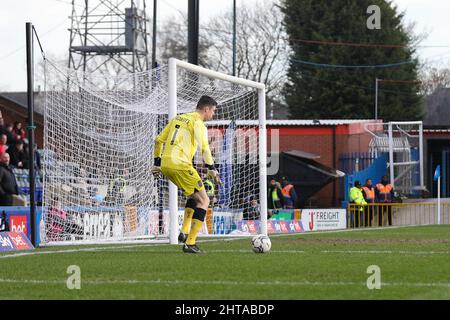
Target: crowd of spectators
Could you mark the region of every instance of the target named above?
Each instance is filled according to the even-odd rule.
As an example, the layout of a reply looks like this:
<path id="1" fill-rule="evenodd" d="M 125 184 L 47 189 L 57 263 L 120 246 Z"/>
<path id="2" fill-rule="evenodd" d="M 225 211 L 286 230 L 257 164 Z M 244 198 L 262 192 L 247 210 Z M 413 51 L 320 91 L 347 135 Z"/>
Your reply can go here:
<path id="1" fill-rule="evenodd" d="M 29 143 L 26 132 L 21 122 L 17 121 L 13 124 L 5 124 L 3 117 L 2 118 L 0 114 L 0 156 L 6 152 L 10 155 L 10 165 L 14 168 L 25 169 L 29 169 L 29 162 L 28 153 Z"/>
<path id="2" fill-rule="evenodd" d="M 287 177 L 282 177 L 281 182 L 274 180 L 276 179 L 271 179 L 268 189 L 268 209 L 276 210 L 283 209 L 293 209 L 297 208 L 297 203 L 298 197 L 294 186 Z"/>
<path id="3" fill-rule="evenodd" d="M 293 209 L 298 208 L 297 203 L 298 197 L 294 186 L 287 177 L 282 177 L 281 182 L 271 178 L 269 183 L 267 200 L 268 204 L 268 217 L 269 219 L 280 210 L 285 209 Z M 260 219 L 260 206 L 256 196 L 250 196 L 244 201 L 243 220 L 256 220 Z"/>
<path id="4" fill-rule="evenodd" d="M 15 172 L 16 169 L 29 169 L 30 163 L 28 155 L 29 145 L 26 132 L 21 121 L 16 121 L 12 124 L 6 124 L 0 111 L 0 206 L 23 205 L 23 199 L 17 195 L 19 195 L 19 189 Z M 39 170 L 41 166 L 39 153 L 35 150 L 35 168 Z"/>

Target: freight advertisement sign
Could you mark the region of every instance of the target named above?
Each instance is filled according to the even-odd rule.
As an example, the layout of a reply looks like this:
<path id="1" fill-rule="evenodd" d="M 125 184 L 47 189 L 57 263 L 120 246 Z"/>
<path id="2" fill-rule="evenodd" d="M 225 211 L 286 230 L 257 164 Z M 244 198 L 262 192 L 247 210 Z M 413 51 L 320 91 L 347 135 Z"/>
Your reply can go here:
<path id="1" fill-rule="evenodd" d="M 305 209 L 301 211 L 301 220 L 305 231 L 314 231 L 331 230 L 346 229 L 346 209 Z"/>

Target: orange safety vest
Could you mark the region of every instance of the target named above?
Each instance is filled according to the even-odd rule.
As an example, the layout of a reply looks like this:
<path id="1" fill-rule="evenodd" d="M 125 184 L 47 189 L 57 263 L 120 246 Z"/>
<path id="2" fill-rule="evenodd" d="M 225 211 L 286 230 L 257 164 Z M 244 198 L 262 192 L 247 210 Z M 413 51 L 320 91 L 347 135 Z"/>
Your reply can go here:
<path id="1" fill-rule="evenodd" d="M 290 192 L 292 190 L 293 186 L 292 184 L 288 184 L 290 185 L 286 185 L 282 190 L 282 193 L 284 197 L 290 198 L 291 197 Z"/>
<path id="2" fill-rule="evenodd" d="M 366 197 L 366 201 L 372 203 L 374 202 L 375 198 L 375 191 L 373 187 L 370 190 L 368 187 L 364 186 L 363 189 L 365 193 Z"/>
<path id="3" fill-rule="evenodd" d="M 393 188 L 390 184 L 388 184 L 385 186 L 382 184 L 377 184 L 376 187 L 379 193 L 380 197 L 379 201 L 380 200 L 382 202 L 391 202 L 392 200 L 391 196 L 391 192 Z"/>

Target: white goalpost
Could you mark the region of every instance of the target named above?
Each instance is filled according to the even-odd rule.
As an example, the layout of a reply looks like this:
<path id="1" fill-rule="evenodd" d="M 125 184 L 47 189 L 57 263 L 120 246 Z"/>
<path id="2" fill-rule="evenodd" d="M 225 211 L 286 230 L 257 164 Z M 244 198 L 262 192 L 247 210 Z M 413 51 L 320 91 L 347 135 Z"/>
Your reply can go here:
<path id="1" fill-rule="evenodd" d="M 62 71 L 50 61 L 46 65 L 44 132 L 44 190 L 41 227 L 41 245 L 125 242 L 165 242 L 176 244 L 186 199 L 176 186 L 164 179 L 156 180 L 151 173 L 155 138 L 169 121 L 179 113 L 193 112 L 201 95 L 209 95 L 219 103 L 214 119 L 206 123 L 211 150 L 224 185 L 209 189 L 212 204 L 200 236 L 247 236 L 254 232 L 267 234 L 267 200 L 266 159 L 267 153 L 265 95 L 264 84 L 227 75 L 171 58 L 168 64 L 146 72 L 105 77 L 66 70 Z M 202 176 L 206 171 L 199 152 L 193 159 L 193 164 Z M 248 230 L 247 222 L 256 229 Z"/>
<path id="2" fill-rule="evenodd" d="M 260 226 L 260 233 L 267 235 L 267 183 L 266 179 L 267 173 L 266 157 L 267 153 L 265 92 L 265 84 L 259 83 L 231 76 L 210 70 L 191 64 L 172 58 L 169 61 L 169 82 L 168 86 L 169 96 L 169 120 L 173 118 L 177 115 L 177 69 L 183 69 L 194 73 L 200 75 L 214 79 L 225 81 L 233 84 L 255 89 L 257 90 L 258 126 L 258 135 L 259 141 L 258 145 L 259 167 L 259 183 L 260 187 L 259 191 L 261 215 Z M 171 182 L 169 188 L 170 231 L 170 244 L 176 244 L 179 231 L 179 226 L 177 217 L 178 213 L 177 200 L 177 187 Z"/>

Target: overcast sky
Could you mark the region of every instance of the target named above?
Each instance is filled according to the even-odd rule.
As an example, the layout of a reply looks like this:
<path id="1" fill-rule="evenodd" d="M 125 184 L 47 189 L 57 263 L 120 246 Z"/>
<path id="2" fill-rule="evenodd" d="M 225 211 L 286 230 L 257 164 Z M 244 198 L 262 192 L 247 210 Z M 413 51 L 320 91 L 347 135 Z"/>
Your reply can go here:
<path id="1" fill-rule="evenodd" d="M 1 6 L 0 15 L 0 91 L 26 91 L 25 29 L 25 22 L 32 22 L 38 32 L 45 51 L 49 56 L 60 57 L 67 55 L 69 43 L 69 16 L 71 12 L 71 0 L 0 0 Z M 442 46 L 435 48 L 422 48 L 419 52 L 420 59 L 442 66 L 450 67 L 450 20 L 447 16 L 450 12 L 450 0 L 392 0 L 402 11 L 406 10 L 406 20 L 417 22 L 417 33 L 427 32 L 428 38 L 421 44 L 431 46 Z M 232 0 L 200 0 L 200 18 L 207 18 L 232 8 Z M 158 16 L 160 20 L 170 16 L 176 16 L 178 11 L 187 12 L 187 0 L 158 0 Z M 153 1 L 146 0 L 149 15 L 151 15 Z M 244 0 L 236 0 L 238 7 Z M 245 2 L 250 2 L 255 0 L 245 0 Z M 40 57 L 36 54 L 36 61 Z M 142 0 L 136 0 L 142 4 Z M 85 1 L 76 0 L 80 3 Z M 36 51 L 38 50 L 36 42 Z"/>

